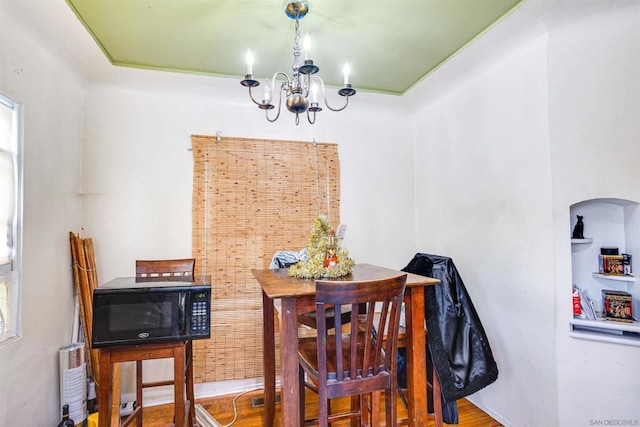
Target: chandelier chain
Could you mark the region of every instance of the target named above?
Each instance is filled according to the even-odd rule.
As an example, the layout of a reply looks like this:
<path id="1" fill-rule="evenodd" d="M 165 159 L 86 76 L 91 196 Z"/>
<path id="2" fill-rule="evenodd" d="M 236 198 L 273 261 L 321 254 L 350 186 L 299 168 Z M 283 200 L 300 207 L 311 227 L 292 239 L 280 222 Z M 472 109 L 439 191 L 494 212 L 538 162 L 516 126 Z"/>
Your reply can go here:
<path id="1" fill-rule="evenodd" d="M 294 45 L 297 47 L 299 47 L 300 32 L 299 31 L 299 20 L 297 11 L 296 10 L 295 21 L 295 28 Z"/>
<path id="2" fill-rule="evenodd" d="M 297 8 L 295 11 L 295 27 L 294 44 L 293 49 L 294 61 L 292 67 L 294 73 L 293 77 L 294 83 L 294 87 L 299 86 L 300 82 L 299 76 L 300 60 L 301 53 L 300 50 L 300 43 L 299 20 L 299 12 Z"/>

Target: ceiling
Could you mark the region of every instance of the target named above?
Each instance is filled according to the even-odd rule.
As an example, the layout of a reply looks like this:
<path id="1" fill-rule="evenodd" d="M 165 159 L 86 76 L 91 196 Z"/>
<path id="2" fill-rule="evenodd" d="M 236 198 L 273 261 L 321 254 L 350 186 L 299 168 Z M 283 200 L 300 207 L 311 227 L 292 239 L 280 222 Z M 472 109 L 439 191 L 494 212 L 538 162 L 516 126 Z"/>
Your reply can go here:
<path id="1" fill-rule="evenodd" d="M 285 0 L 66 0 L 68 4 L 112 64 L 120 66 L 230 77 L 241 80 L 246 72 L 245 55 L 250 48 L 255 58 L 253 69 L 255 78 L 265 79 L 277 71 L 290 72 L 293 59 L 292 51 L 295 21 L 284 14 Z M 342 66 L 347 61 L 351 69 L 350 83 L 358 90 L 401 95 L 520 4 L 521 0 L 310 0 L 308 14 L 299 23 L 302 38 L 308 32 L 312 42 L 311 57 L 320 69 L 319 75 L 328 86 L 338 87 L 342 84 Z"/>

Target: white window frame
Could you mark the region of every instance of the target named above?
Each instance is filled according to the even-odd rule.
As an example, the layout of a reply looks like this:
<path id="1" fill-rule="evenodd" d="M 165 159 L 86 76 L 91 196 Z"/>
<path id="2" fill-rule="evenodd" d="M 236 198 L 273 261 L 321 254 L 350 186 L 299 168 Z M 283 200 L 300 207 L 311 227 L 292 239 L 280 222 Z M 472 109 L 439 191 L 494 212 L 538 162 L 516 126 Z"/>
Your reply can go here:
<path id="1" fill-rule="evenodd" d="M 7 284 L 5 289 L 0 289 L 0 292 L 6 292 L 8 313 L 4 313 L 4 331 L 0 331 L 0 347 L 19 338 L 21 334 L 21 307 L 22 262 L 23 190 L 23 106 L 0 92 L 0 107 L 12 109 L 11 140 L 11 147 L 9 151 L 2 149 L 4 155 L 9 154 L 14 161 L 15 181 L 14 195 L 15 201 L 14 218 L 12 222 L 12 229 L 7 231 L 10 235 L 11 251 L 9 263 L 0 264 L 0 286 Z M 0 232 L 4 234 L 5 226 Z"/>

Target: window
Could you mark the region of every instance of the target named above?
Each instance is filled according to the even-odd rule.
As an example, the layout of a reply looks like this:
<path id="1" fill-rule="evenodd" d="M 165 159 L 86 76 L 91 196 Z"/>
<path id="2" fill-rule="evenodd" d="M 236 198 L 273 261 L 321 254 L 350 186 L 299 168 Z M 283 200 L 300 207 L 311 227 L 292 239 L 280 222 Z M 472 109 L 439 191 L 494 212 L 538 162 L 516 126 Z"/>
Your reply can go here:
<path id="1" fill-rule="evenodd" d="M 0 93 L 0 344 L 20 336 L 20 269 L 22 213 L 22 176 L 21 135 L 21 106 L 4 96 Z"/>

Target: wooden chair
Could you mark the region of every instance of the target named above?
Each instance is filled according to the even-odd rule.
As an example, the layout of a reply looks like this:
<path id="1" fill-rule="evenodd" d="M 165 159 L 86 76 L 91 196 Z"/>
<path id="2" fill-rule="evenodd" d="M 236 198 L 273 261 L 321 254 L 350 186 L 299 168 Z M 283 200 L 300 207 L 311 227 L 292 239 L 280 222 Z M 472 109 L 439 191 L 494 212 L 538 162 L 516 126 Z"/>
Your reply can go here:
<path id="1" fill-rule="evenodd" d="M 311 312 L 303 313 L 298 315 L 298 323 L 313 329 L 318 330 L 317 314 L 316 310 Z M 326 330 L 328 331 L 335 329 L 335 308 L 328 303 L 325 307 Z M 351 306 L 343 306 L 340 308 L 341 312 L 341 319 L 340 324 L 343 325 L 350 323 L 351 319 Z M 315 384 L 305 380 L 304 386 L 316 393 L 318 393 L 318 389 Z M 331 412 L 331 404 L 329 401 L 328 406 L 328 411 Z"/>
<path id="2" fill-rule="evenodd" d="M 189 258 L 185 259 L 165 260 L 136 260 L 136 277 L 141 278 L 162 278 L 166 280 L 167 278 L 188 279 L 192 280 L 195 272 L 195 258 Z M 191 341 L 187 341 L 184 347 L 185 355 L 184 355 L 186 394 L 189 407 L 188 410 L 188 420 L 190 426 L 195 422 L 195 411 L 192 356 L 193 354 Z M 142 407 L 142 390 L 146 388 L 171 385 L 175 388 L 176 380 L 176 374 L 172 380 L 153 382 L 143 382 L 142 377 L 142 364 L 143 360 L 136 360 L 136 397 L 138 402 L 138 406 Z M 174 357 L 174 364 L 178 364 L 180 360 Z M 174 373 L 179 372 L 179 368 L 174 366 Z M 177 396 L 173 396 L 177 401 L 181 401 Z"/>
<path id="3" fill-rule="evenodd" d="M 305 378 L 317 386 L 319 397 L 319 419 L 308 421 L 324 427 L 330 422 L 348 418 L 352 419 L 359 418 L 363 427 L 368 420 L 370 426 L 379 425 L 379 413 L 380 391 L 385 392 L 386 426 L 397 426 L 397 413 L 396 390 L 398 333 L 401 307 L 406 280 L 406 273 L 383 280 L 365 281 L 316 281 L 316 307 L 318 326 L 317 337 L 300 339 L 298 350 L 301 385 Z M 344 305 L 351 306 L 350 333 L 341 335 L 342 322 L 341 317 L 336 317 L 335 334 L 327 335 L 327 304 L 332 304 L 337 312 Z M 350 412 L 338 414 L 329 414 L 328 399 L 352 395 L 352 407 Z M 304 419 L 304 387 L 300 387 L 301 411 Z M 366 304 L 366 314 L 359 314 L 359 304 Z"/>
<path id="4" fill-rule="evenodd" d="M 311 311 L 313 312 L 302 313 L 298 315 L 298 323 L 306 326 L 309 328 L 317 330 L 317 315 L 316 311 Z M 331 330 L 335 328 L 335 311 L 333 307 L 327 304 L 326 309 L 326 319 L 327 331 Z M 341 308 L 341 324 L 344 325 L 349 323 L 351 318 L 351 306 L 345 306 Z M 316 393 L 318 393 L 318 388 L 313 384 L 305 381 L 304 386 L 310 389 Z M 283 263 L 278 260 L 278 268 L 288 268 L 291 264 Z M 331 411 L 331 406 L 329 402 L 328 410 Z"/>
<path id="5" fill-rule="evenodd" d="M 99 413 L 99 427 L 126 426 L 134 423 L 138 427 L 144 427 L 143 412 L 142 389 L 148 387 L 166 385 L 173 385 L 174 391 L 174 422 L 176 427 L 194 426 L 195 418 L 193 380 L 191 357 L 191 341 L 186 341 L 179 342 L 98 348 L 99 360 L 99 384 L 98 391 Z M 113 407 L 114 393 L 112 386 L 115 380 L 114 375 L 120 375 L 119 370 L 114 370 L 113 366 L 119 363 L 136 361 L 136 396 L 137 406 L 133 412 L 120 423 L 119 414 L 113 414 L 109 409 Z M 174 366 L 174 379 L 169 381 L 153 383 L 142 383 L 142 360 L 173 358 Z M 116 407 L 120 406 L 116 403 Z"/>

